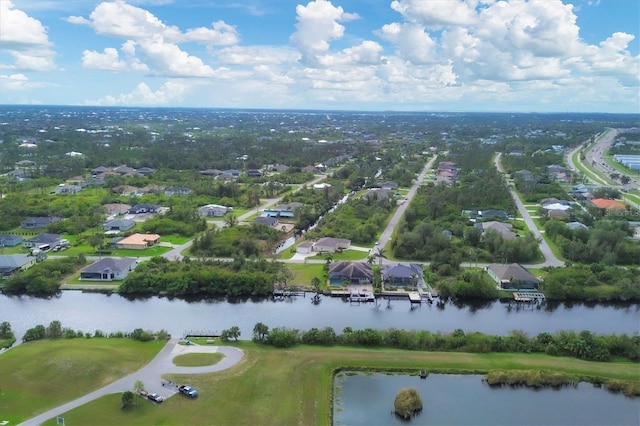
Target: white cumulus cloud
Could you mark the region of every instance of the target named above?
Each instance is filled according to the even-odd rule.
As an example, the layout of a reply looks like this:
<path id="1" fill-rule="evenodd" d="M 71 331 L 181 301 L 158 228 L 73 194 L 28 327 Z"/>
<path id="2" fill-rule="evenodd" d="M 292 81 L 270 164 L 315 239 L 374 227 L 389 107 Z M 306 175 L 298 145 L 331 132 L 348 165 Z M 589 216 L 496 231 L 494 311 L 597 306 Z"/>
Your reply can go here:
<path id="1" fill-rule="evenodd" d="M 14 59 L 14 64 L 4 64 L 1 68 L 28 71 L 49 71 L 55 69 L 54 57 L 55 53 L 51 48 L 52 44 L 49 40 L 46 29 L 40 21 L 28 15 L 23 11 L 16 8 L 10 0 L 1 0 L 0 6 L 0 49 L 8 52 Z"/>

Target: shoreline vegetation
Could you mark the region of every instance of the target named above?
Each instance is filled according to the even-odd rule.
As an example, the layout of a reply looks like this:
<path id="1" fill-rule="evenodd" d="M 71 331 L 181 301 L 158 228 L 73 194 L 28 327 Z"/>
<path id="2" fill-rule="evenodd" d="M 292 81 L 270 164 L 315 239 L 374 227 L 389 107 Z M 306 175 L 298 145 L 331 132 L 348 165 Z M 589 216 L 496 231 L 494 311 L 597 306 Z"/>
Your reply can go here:
<path id="1" fill-rule="evenodd" d="M 235 367 L 221 373 L 196 375 L 168 375 L 164 378 L 178 382 L 187 381 L 200 390 L 197 409 L 186 398 L 170 398 L 160 406 L 141 402 L 125 410 L 120 409 L 120 394 L 107 395 L 63 414 L 68 424 L 184 424 L 184 412 L 189 412 L 189 423 L 194 424 L 210 424 L 213 417 L 218 424 L 229 424 L 241 419 L 248 424 L 324 424 L 332 418 L 333 382 L 336 374 L 345 374 L 349 371 L 361 371 L 417 374 L 421 369 L 430 373 L 483 374 L 488 384 L 555 386 L 558 382 L 571 384 L 587 382 L 629 395 L 640 395 L 640 380 L 637 363 L 619 360 L 605 363 L 549 356 L 544 354 L 428 352 L 379 347 L 364 348 L 344 346 L 324 347 L 301 345 L 284 350 L 248 341 L 222 343 L 242 349 L 246 358 Z M 11 414 L 7 420 L 21 422 L 47 409 L 79 397 L 143 366 L 162 348 L 162 341 L 136 342 L 131 339 L 107 338 L 51 339 L 20 345 L 1 355 L 0 374 L 12 384 L 12 391 L 3 390 L 0 411 Z M 89 370 L 103 372 L 95 375 L 86 375 Z M 37 361 L 46 354 L 47 363 Z M 50 394 L 52 389 L 57 389 L 54 399 Z M 55 418 L 43 424 L 55 424 Z M 293 387 L 301 392 L 289 392 Z M 271 409 L 275 406 L 281 407 L 275 412 Z"/>

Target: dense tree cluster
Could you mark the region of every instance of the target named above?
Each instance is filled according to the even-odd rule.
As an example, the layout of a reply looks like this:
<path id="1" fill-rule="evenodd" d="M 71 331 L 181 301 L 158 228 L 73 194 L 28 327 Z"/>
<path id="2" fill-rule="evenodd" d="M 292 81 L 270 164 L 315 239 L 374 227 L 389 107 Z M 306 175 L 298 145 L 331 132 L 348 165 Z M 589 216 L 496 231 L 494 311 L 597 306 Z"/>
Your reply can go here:
<path id="1" fill-rule="evenodd" d="M 38 263 L 25 271 L 10 276 L 4 283 L 4 292 L 11 295 L 20 295 L 24 294 L 38 296 L 50 296 L 58 292 L 61 280 L 64 276 L 74 272 L 86 264 L 86 258 L 81 255 L 76 257 L 69 257 L 61 259 L 56 259 Z"/>
<path id="2" fill-rule="evenodd" d="M 555 356 L 565 356 L 596 361 L 607 361 L 614 357 L 621 357 L 634 361 L 640 361 L 640 335 L 636 334 L 632 336 L 624 334 L 600 335 L 587 331 L 561 331 L 553 334 L 544 332 L 532 337 L 520 331 L 513 331 L 505 336 L 483 334 L 478 332 L 466 333 L 461 329 L 457 329 L 450 333 L 432 332 L 424 330 L 410 330 L 394 329 L 380 330 L 369 328 L 354 330 L 349 327 L 345 328 L 342 334 L 337 334 L 330 326 L 323 329 L 314 328 L 303 332 L 296 329 L 279 327 L 271 329 L 260 329 L 265 334 L 262 339 L 256 339 L 256 331 L 254 327 L 254 340 L 277 347 L 290 347 L 300 343 L 312 345 L 343 345 L 373 347 L 382 346 L 412 350 L 470 352 L 475 353 L 496 352 L 543 353 Z"/>
<path id="3" fill-rule="evenodd" d="M 636 268 L 608 266 L 596 263 L 589 265 L 577 265 L 560 268 L 550 268 L 540 288 L 548 299 L 557 300 L 613 301 L 640 301 L 640 270 Z"/>
<path id="4" fill-rule="evenodd" d="M 141 264 L 125 278 L 118 290 L 120 294 L 166 294 L 172 296 L 266 296 L 273 291 L 275 281 L 282 268 L 280 263 L 264 261 L 249 261 L 237 260 L 233 262 L 199 261 L 186 259 L 180 262 L 171 262 L 161 257 L 154 257 L 150 261 Z"/>
<path id="5" fill-rule="evenodd" d="M 546 235 L 561 249 L 564 257 L 572 262 L 585 263 L 601 263 L 605 265 L 638 265 L 640 261 L 640 243 L 628 238 L 632 233 L 627 221 L 607 220 L 602 219 L 594 222 L 591 228 L 581 228 L 573 230 L 567 227 L 564 222 L 553 220 L 547 222 L 544 227 Z"/>
<path id="6" fill-rule="evenodd" d="M 308 234 L 308 238 L 313 238 L 323 236 L 330 236 L 338 238 L 345 238 L 350 240 L 356 244 L 373 244 L 380 229 L 384 227 L 389 218 L 389 216 L 395 207 L 395 200 L 393 197 L 378 199 L 373 196 L 368 197 L 365 195 L 341 205 L 331 214 L 326 216 L 319 222 L 317 227 Z"/>
<path id="7" fill-rule="evenodd" d="M 190 248 L 190 252 L 193 256 L 200 257 L 260 257 L 266 254 L 270 254 L 277 242 L 281 240 L 284 234 L 283 232 L 263 224 L 254 223 L 248 226 L 232 226 L 219 229 L 210 229 L 195 238 Z"/>

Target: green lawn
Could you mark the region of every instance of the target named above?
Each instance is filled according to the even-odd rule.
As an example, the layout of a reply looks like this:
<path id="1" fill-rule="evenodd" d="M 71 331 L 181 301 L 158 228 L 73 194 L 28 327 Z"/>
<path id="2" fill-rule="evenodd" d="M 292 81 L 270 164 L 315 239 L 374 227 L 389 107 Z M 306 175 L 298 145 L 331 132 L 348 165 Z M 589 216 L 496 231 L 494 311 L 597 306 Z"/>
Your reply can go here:
<path id="1" fill-rule="evenodd" d="M 357 250 L 345 250 L 341 252 L 332 253 L 332 257 L 333 261 L 354 261 L 366 259 L 368 256 L 368 252 L 361 251 Z M 316 260 L 326 260 L 326 254 L 318 254 L 309 258 L 309 259 Z"/>
<path id="2" fill-rule="evenodd" d="M 558 371 L 578 377 L 596 377 L 639 381 L 638 364 L 627 362 L 602 363 L 542 355 L 512 354 L 506 353 L 476 354 L 409 351 L 382 348 L 318 347 L 300 346 L 283 350 L 267 347 L 260 347 L 250 342 L 244 341 L 234 344 L 245 351 L 245 358 L 240 364 L 224 372 L 199 375 L 169 375 L 165 377 L 179 383 L 187 382 L 199 390 L 199 397 L 193 400 L 176 395 L 157 406 L 143 400 L 127 410 L 120 409 L 120 395 L 116 394 L 104 397 L 63 414 L 67 425 L 102 425 L 111 424 L 134 425 L 224 425 L 235 424 L 258 425 L 323 425 L 331 423 L 333 374 L 339 368 L 415 372 L 423 368 L 430 372 L 485 373 L 491 370 L 536 370 Z M 13 375 L 12 380 L 22 379 L 28 372 L 30 391 L 42 394 L 42 386 L 58 391 L 64 377 L 63 370 L 73 369 L 76 377 L 86 372 L 88 365 L 119 364 L 121 362 L 108 362 L 102 357 L 89 363 L 77 358 L 69 362 L 57 351 L 48 354 L 49 343 L 43 343 L 38 360 L 47 359 L 48 371 L 45 378 L 33 375 L 34 370 L 42 373 L 43 367 L 33 365 L 39 361 L 29 362 L 29 368 Z M 30 393 L 21 393 L 20 398 L 12 392 L 10 399 L 0 399 L 1 413 L 16 413 L 16 406 L 22 406 L 22 414 L 11 416 L 13 421 L 25 419 L 24 410 L 41 411 L 44 400 L 35 401 Z M 88 374 L 82 384 L 86 388 L 94 388 L 102 381 Z M 65 397 L 69 399 L 82 393 L 76 387 L 62 386 Z M 15 357 L 29 359 L 18 346 Z M 90 352 L 93 341 L 83 341 Z M 0 369 L 4 373 L 12 373 L 4 364 Z M 55 425 L 55 418 L 43 424 Z"/>
<path id="3" fill-rule="evenodd" d="M 224 357 L 224 355 L 216 352 L 217 353 L 190 353 L 177 356 L 173 359 L 174 364 L 178 366 L 192 367 L 213 365 L 221 361 Z"/>
<path id="4" fill-rule="evenodd" d="M 313 278 L 316 277 L 320 279 L 323 285 L 325 279 L 324 264 L 287 264 L 288 269 L 293 272 L 294 278 L 290 281 L 294 285 L 310 287 Z"/>
<path id="5" fill-rule="evenodd" d="M 177 235 L 162 235 L 161 238 L 161 242 L 167 242 L 176 245 L 181 245 L 193 239 L 193 237 L 188 237 Z"/>
<path id="6" fill-rule="evenodd" d="M 166 343 L 158 341 L 143 343 L 128 339 L 78 338 L 50 340 L 22 344 L 0 355 L 0 420 L 7 420 L 13 425 L 46 410 L 76 398 L 141 368 L 149 362 Z"/>

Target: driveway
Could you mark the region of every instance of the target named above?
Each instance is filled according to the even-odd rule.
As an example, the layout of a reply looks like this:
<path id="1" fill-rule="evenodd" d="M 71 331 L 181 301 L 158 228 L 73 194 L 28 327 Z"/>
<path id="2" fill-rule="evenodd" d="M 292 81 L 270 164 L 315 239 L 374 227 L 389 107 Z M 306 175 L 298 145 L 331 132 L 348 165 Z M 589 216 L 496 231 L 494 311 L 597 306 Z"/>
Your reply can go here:
<path id="1" fill-rule="evenodd" d="M 189 345 L 177 345 L 178 339 L 171 339 L 152 361 L 139 370 L 112 383 L 77 399 L 47 411 L 20 424 L 23 425 L 38 425 L 48 420 L 105 395 L 133 390 L 135 382 L 139 380 L 144 383 L 145 388 L 148 392 L 161 394 L 165 399 L 177 394 L 176 386 L 164 386 L 162 376 L 168 374 L 199 374 L 217 372 L 230 368 L 242 360 L 244 353 L 239 349 L 231 347 L 219 346 Z M 173 362 L 174 357 L 188 353 L 221 353 L 225 356 L 221 361 L 213 365 L 198 367 L 184 367 L 176 366 Z"/>

